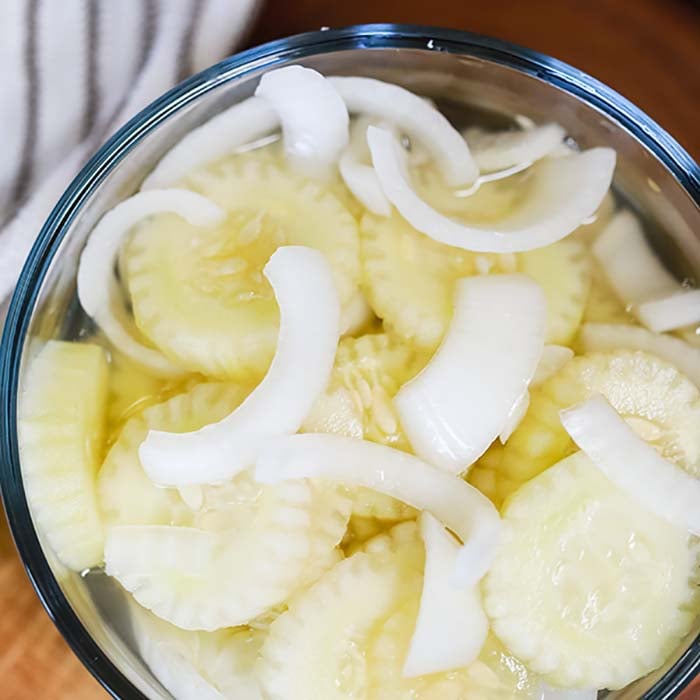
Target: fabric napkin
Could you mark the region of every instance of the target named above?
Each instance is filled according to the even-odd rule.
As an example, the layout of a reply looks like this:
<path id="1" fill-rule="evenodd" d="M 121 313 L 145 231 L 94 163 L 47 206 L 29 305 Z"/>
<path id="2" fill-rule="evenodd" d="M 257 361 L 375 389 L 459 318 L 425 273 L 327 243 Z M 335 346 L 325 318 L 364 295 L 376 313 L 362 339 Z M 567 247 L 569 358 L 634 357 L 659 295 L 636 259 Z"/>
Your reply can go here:
<path id="1" fill-rule="evenodd" d="M 259 0 L 1 0 L 0 7 L 0 141 L 3 150 L 0 160 L 0 328 L 3 322 L 8 301 L 24 261 L 46 217 L 82 164 L 115 130 L 156 97 L 181 80 L 232 53 L 258 9 Z"/>

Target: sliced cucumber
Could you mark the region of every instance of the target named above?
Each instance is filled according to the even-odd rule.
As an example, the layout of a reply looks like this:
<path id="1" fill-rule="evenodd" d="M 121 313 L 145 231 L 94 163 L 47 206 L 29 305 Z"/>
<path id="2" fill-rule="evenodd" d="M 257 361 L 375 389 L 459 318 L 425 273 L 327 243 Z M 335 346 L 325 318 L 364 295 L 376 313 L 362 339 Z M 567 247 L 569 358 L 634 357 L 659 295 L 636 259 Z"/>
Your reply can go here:
<path id="1" fill-rule="evenodd" d="M 24 483 L 33 516 L 52 549 L 66 567 L 79 571 L 100 563 L 103 557 L 104 534 L 95 491 L 96 472 L 101 462 L 105 430 L 108 384 L 108 366 L 104 350 L 96 345 L 50 340 L 28 363 L 19 398 L 19 436 L 20 458 Z"/>

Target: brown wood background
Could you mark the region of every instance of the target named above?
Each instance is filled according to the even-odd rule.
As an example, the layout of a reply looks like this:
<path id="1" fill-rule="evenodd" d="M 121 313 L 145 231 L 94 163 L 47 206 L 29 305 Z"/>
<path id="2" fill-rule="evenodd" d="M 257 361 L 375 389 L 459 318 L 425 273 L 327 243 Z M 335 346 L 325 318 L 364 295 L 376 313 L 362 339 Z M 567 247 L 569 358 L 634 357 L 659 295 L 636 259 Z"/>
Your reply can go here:
<path id="1" fill-rule="evenodd" d="M 690 0 L 268 0 L 249 36 L 250 45 L 278 37 L 325 26 L 338 27 L 353 23 L 397 21 L 444 26 L 486 34 L 516 42 L 567 61 L 606 82 L 644 109 L 682 143 L 697 160 L 700 154 L 700 5 Z M 67 648 L 37 600 L 15 554 L 3 521 L 0 525 L 0 700 L 87 700 L 106 697 L 97 684 Z M 684 700 L 700 700 L 700 680 L 682 696 Z"/>

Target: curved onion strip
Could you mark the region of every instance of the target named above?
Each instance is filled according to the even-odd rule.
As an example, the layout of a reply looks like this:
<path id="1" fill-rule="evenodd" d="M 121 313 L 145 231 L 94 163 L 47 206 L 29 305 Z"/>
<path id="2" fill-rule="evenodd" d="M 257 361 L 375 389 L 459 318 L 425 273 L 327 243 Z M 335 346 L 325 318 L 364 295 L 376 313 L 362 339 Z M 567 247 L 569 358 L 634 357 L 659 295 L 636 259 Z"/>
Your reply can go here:
<path id="1" fill-rule="evenodd" d="M 389 216 L 391 212 L 391 205 L 386 198 L 372 166 L 368 164 L 370 156 L 366 141 L 366 134 L 368 126 L 372 123 L 372 118 L 368 116 L 360 116 L 353 120 L 350 127 L 350 143 L 343 153 L 339 162 L 339 170 L 345 184 L 355 197 L 370 211 L 380 216 Z"/>
<path id="2" fill-rule="evenodd" d="M 344 100 L 350 113 L 364 113 L 383 118 L 429 150 L 435 160 L 446 183 L 453 187 L 469 184 L 478 177 L 478 169 L 462 136 L 431 103 L 401 87 L 374 79 L 361 77 L 331 77 L 330 81 Z"/>
<path id="3" fill-rule="evenodd" d="M 215 161 L 249 143 L 262 138 L 278 129 L 280 124 L 277 114 L 266 101 L 254 96 L 227 109 L 191 131 L 166 154 L 142 183 L 141 190 L 169 187 L 197 168 Z"/>
<path id="4" fill-rule="evenodd" d="M 629 211 L 625 210 L 616 214 L 593 243 L 592 249 L 595 256 L 601 264 L 604 272 L 615 292 L 624 305 L 636 312 L 635 305 L 650 299 L 668 296 L 680 290 L 680 286 L 676 279 L 667 271 L 650 246 L 645 236 L 639 219 Z"/>
<path id="5" fill-rule="evenodd" d="M 700 290 L 693 290 L 681 292 L 665 298 L 647 301 L 640 304 L 637 310 L 637 315 L 642 323 L 652 331 L 661 332 L 675 330 L 695 324 L 700 323 Z"/>
<path id="6" fill-rule="evenodd" d="M 546 300 L 540 287 L 527 276 L 515 274 L 463 278 L 457 283 L 454 315 L 442 344 L 425 369 L 399 391 L 394 400 L 404 430 L 415 451 L 420 457 L 453 473 L 462 472 L 480 456 L 504 428 L 516 403 L 526 391 L 542 354 L 546 322 Z"/>
<path id="7" fill-rule="evenodd" d="M 177 214 L 194 226 L 211 227 L 220 224 L 226 217 L 225 211 L 201 195 L 182 189 L 164 189 L 139 193 L 121 202 L 103 216 L 93 230 L 81 255 L 77 278 L 77 291 L 79 300 L 84 310 L 100 327 L 113 345 L 137 362 L 160 374 L 177 374 L 183 371 L 168 360 L 157 350 L 144 346 L 132 336 L 113 309 L 115 291 L 118 285 L 114 272 L 114 267 L 116 256 L 125 236 L 133 226 L 148 216 L 164 213 Z"/>
<path id="8" fill-rule="evenodd" d="M 700 534 L 700 480 L 660 456 L 655 449 L 641 438 L 637 434 L 602 396 L 596 395 L 584 403 L 561 412 L 561 421 L 570 436 L 608 478 L 649 510 L 696 535 Z"/>
<path id="9" fill-rule="evenodd" d="M 464 137 L 481 172 L 491 172 L 508 169 L 526 163 L 532 163 L 552 153 L 561 145 L 565 135 L 564 129 L 559 124 L 551 123 L 525 130 L 515 131 L 487 132 L 478 128 L 470 129 L 464 132 Z"/>
<path id="10" fill-rule="evenodd" d="M 535 387 L 547 380 L 552 376 L 565 364 L 574 357 L 574 352 L 570 347 L 553 344 L 549 344 L 544 346 L 541 357 L 534 375 L 530 384 L 531 387 Z"/>
<path id="11" fill-rule="evenodd" d="M 530 404 L 530 395 L 528 390 L 519 397 L 508 415 L 507 421 L 500 433 L 498 437 L 501 444 L 505 444 L 519 425 L 526 414 Z"/>
<path id="12" fill-rule="evenodd" d="M 357 158 L 352 148 L 348 148 L 343 153 L 339 162 L 339 169 L 345 184 L 360 203 L 371 212 L 380 216 L 389 216 L 391 212 L 391 205 L 385 196 L 373 167 L 361 163 Z"/>
<path id="13" fill-rule="evenodd" d="M 651 353 L 667 361 L 675 366 L 696 384 L 700 388 L 700 348 L 696 348 L 681 339 L 668 335 L 657 334 L 640 327 L 624 324 L 605 324 L 587 323 L 582 326 L 579 337 L 579 342 L 584 352 L 608 352 L 618 349 L 640 350 Z"/>
<path id="14" fill-rule="evenodd" d="M 460 478 L 399 450 L 367 441 L 327 434 L 306 433 L 273 440 L 261 450 L 256 466 L 256 479 L 263 483 L 275 483 L 286 480 L 306 478 L 322 478 L 366 487 L 391 496 L 421 510 L 427 510 L 457 535 L 463 543 L 456 562 L 456 576 L 459 584 L 466 586 L 475 583 L 482 578 L 490 566 L 501 536 L 501 522 L 497 511 L 491 502 L 476 489 Z"/>
<path id="15" fill-rule="evenodd" d="M 574 351 L 565 346 L 551 344 L 545 345 L 534 375 L 529 384 L 529 388 L 535 387 L 542 383 L 554 374 L 567 362 L 574 356 Z M 499 435 L 499 441 L 504 445 L 523 419 L 529 407 L 530 401 L 530 394 L 527 390 L 512 408 L 505 426 Z"/>
<path id="16" fill-rule="evenodd" d="M 349 116 L 344 102 L 330 81 L 314 70 L 298 66 L 289 66 L 264 73 L 254 95 L 266 100 L 278 115 L 282 125 L 285 152 L 290 162 L 306 174 L 315 177 L 326 177 L 332 166 L 337 162 L 349 139 Z"/>
<path id="17" fill-rule="evenodd" d="M 476 585 L 465 588 L 455 586 L 453 581 L 456 561 L 461 546 L 429 512 L 423 512 L 420 517 L 420 529 L 425 547 L 426 557 L 423 586 L 418 617 L 403 671 L 404 677 L 413 677 L 447 671 L 466 666 L 477 658 L 486 639 L 489 625 L 481 603 L 480 591 Z"/>
<path id="18" fill-rule="evenodd" d="M 594 689 L 567 689 L 555 688 L 543 682 L 541 688 L 541 695 L 539 700 L 596 700 L 598 695 L 598 691 Z"/>
<path id="19" fill-rule="evenodd" d="M 263 271 L 274 289 L 280 311 L 280 326 L 276 353 L 264 379 L 234 412 L 222 420 L 193 432 L 177 434 L 151 430 L 140 447 L 139 454 L 145 472 L 155 483 L 173 486 L 216 483 L 228 479 L 254 463 L 260 447 L 273 436 L 296 433 L 319 395 L 326 387 L 333 364 L 339 336 L 340 309 L 330 267 L 319 251 L 299 246 L 280 247 L 273 255 Z"/>
<path id="20" fill-rule="evenodd" d="M 615 152 L 608 148 L 597 148 L 563 157 L 542 161 L 530 171 L 532 179 L 527 200 L 515 212 L 488 228 L 463 224 L 440 213 L 419 197 L 402 171 L 400 146 L 389 131 L 370 126 L 367 136 L 374 167 L 385 194 L 402 215 L 413 227 L 439 242 L 471 251 L 504 253 L 524 251 L 543 247 L 565 237 L 596 211 L 610 186 L 615 163 Z"/>

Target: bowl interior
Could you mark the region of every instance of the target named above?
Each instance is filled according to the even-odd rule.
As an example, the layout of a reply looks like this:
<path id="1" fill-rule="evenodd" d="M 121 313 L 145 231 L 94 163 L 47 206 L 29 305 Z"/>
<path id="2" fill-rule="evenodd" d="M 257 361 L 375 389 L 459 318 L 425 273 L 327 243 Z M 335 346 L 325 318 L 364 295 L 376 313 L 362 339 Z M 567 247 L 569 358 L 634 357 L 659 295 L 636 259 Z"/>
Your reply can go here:
<path id="1" fill-rule="evenodd" d="M 700 268 L 700 221 L 698 203 L 653 149 L 642 143 L 621 117 L 625 104 L 615 115 L 600 106 L 609 99 L 592 80 L 574 71 L 560 85 L 555 78 L 559 65 L 545 61 L 540 71 L 508 47 L 499 55 L 469 41 L 425 34 L 405 42 L 400 37 L 332 42 L 332 32 L 318 34 L 301 47 L 287 45 L 223 64 L 193 80 L 140 115 L 92 162 L 49 221 L 18 288 L 6 332 L 3 382 L 10 388 L 5 426 L 9 475 L 5 477 L 4 497 L 17 542 L 44 601 L 84 661 L 115 694 L 170 698 L 135 655 L 126 605 L 115 585 L 99 572 L 83 577 L 63 569 L 46 548 L 38 548 L 29 520 L 19 475 L 14 419 L 15 403 L 27 357 L 36 341 L 52 338 L 72 339 L 84 332 L 85 320 L 75 299 L 75 276 L 79 254 L 92 227 L 104 212 L 135 191 L 152 165 L 191 128 L 253 93 L 260 72 L 280 63 L 301 63 L 327 74 L 367 75 L 392 81 L 436 100 L 459 126 L 476 119 L 488 123 L 508 122 L 517 114 L 538 122 L 559 121 L 582 148 L 608 144 L 618 151 L 615 190 L 643 216 L 651 242 L 679 278 L 695 280 Z M 621 691 L 608 694 L 610 698 L 669 697 L 675 685 L 694 669 L 696 649 L 689 649 L 697 629 L 661 670 Z M 88 634 L 94 647 L 84 645 Z M 668 673 L 680 658 L 680 666 Z"/>

